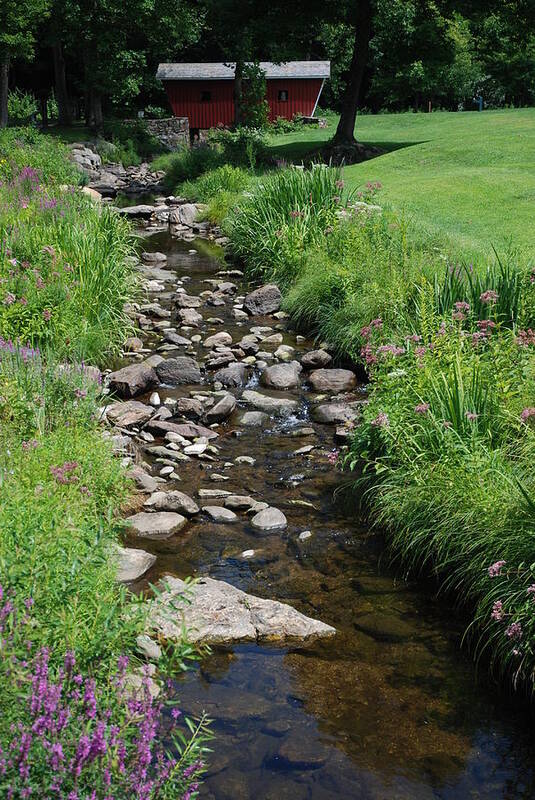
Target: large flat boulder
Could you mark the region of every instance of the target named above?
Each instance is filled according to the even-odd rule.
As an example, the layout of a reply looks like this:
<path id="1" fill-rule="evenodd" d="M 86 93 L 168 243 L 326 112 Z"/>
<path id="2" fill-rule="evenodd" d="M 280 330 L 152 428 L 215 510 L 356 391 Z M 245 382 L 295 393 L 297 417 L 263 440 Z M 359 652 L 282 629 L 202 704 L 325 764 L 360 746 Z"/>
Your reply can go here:
<path id="1" fill-rule="evenodd" d="M 313 388 L 317 392 L 332 392 L 336 393 L 353 389 L 357 382 L 356 376 L 352 371 L 343 369 L 322 369 L 313 370 L 309 376 L 309 381 Z"/>
<path id="2" fill-rule="evenodd" d="M 115 392 L 122 397 L 131 398 L 145 391 L 158 383 L 158 377 L 153 367 L 145 362 L 132 364 L 110 374 L 108 380 L 110 390 Z"/>
<path id="3" fill-rule="evenodd" d="M 119 427 L 127 428 L 144 425 L 151 417 L 155 413 L 153 408 L 135 400 L 130 401 L 115 403 L 107 407 L 106 412 L 106 418 L 110 423 Z"/>
<path id="4" fill-rule="evenodd" d="M 258 410 L 262 411 L 269 414 L 286 415 L 298 410 L 298 401 L 285 398 L 274 398 L 252 390 L 243 391 L 242 400 L 251 405 Z"/>
<path id="5" fill-rule="evenodd" d="M 141 549 L 129 548 L 118 546 L 115 548 L 117 559 L 117 564 L 118 568 L 116 578 L 120 582 L 128 582 L 136 580 L 146 573 L 156 561 L 156 556 Z"/>
<path id="6" fill-rule="evenodd" d="M 274 284 L 267 284 L 249 293 L 245 298 L 243 304 L 245 311 L 251 315 L 263 315 L 275 312 L 279 310 L 282 302 L 282 296 L 278 287 Z"/>
<path id="7" fill-rule="evenodd" d="M 162 511 L 153 513 L 144 512 L 140 512 L 126 519 L 125 521 L 134 534 L 140 537 L 152 539 L 165 539 L 169 538 L 182 529 L 187 522 L 186 518 L 179 514 L 174 512 L 166 512 Z"/>
<path id="8" fill-rule="evenodd" d="M 288 605 L 277 601 L 263 599 L 246 593 L 223 581 L 204 578 L 189 586 L 178 578 L 168 577 L 163 581 L 162 592 L 152 604 L 148 622 L 151 629 L 169 640 L 182 639 L 184 625 L 188 630 L 188 637 L 191 642 L 202 644 L 227 644 L 250 641 L 263 642 L 283 642 L 288 639 L 304 641 L 333 636 L 336 632 L 334 628 L 320 621 L 307 617 Z M 180 598 L 185 596 L 188 600 L 179 609 L 175 607 Z"/>
<path id="9" fill-rule="evenodd" d="M 156 373 L 160 381 L 166 384 L 171 385 L 195 384 L 202 382 L 202 377 L 199 365 L 194 359 L 186 356 L 179 356 L 164 360 L 156 366 Z"/>
<path id="10" fill-rule="evenodd" d="M 333 402 L 322 404 L 315 406 L 311 409 L 311 415 L 313 420 L 320 423 L 334 425 L 342 424 L 356 420 L 359 415 L 359 411 L 354 406 L 354 404 L 340 403 Z"/>
<path id="11" fill-rule="evenodd" d="M 171 422 L 167 420 L 157 420 L 153 418 L 146 424 L 146 429 L 155 435 L 162 436 L 169 432 L 175 433 L 185 438 L 190 439 L 201 437 L 205 437 L 208 439 L 213 439 L 218 437 L 218 433 L 204 426 L 193 423 L 181 423 Z"/>
<path id="12" fill-rule="evenodd" d="M 155 491 L 144 504 L 145 507 L 153 509 L 155 511 L 173 511 L 190 516 L 199 513 L 199 506 L 186 494 L 177 490 L 169 491 Z"/>
<path id="13" fill-rule="evenodd" d="M 298 386 L 301 367 L 297 362 L 294 361 L 289 363 L 275 364 L 267 367 L 262 373 L 260 377 L 260 381 L 264 386 L 276 389 L 282 390 L 294 388 Z"/>

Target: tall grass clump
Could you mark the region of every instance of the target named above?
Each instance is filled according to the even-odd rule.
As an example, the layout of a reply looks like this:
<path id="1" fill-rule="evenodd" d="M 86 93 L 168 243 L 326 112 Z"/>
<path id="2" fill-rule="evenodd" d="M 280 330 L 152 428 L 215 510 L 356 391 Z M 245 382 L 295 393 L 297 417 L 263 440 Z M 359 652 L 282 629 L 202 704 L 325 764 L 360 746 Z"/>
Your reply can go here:
<path id="1" fill-rule="evenodd" d="M 228 218 L 226 223 L 230 238 L 230 246 L 233 256 L 242 262 L 251 275 L 277 281 L 286 287 L 300 274 L 305 262 L 305 254 L 308 248 L 320 243 L 327 231 L 335 225 L 339 214 L 344 207 L 343 186 L 340 170 L 322 165 L 318 165 L 309 170 L 295 168 L 278 171 L 268 175 L 254 186 L 250 194 Z"/>
<path id="2" fill-rule="evenodd" d="M 109 353 L 118 350 L 130 327 L 124 308 L 126 302 L 136 297 L 137 278 L 130 259 L 133 249 L 133 238 L 128 222 L 109 209 L 101 209 L 78 191 L 48 184 L 41 170 L 11 164 L 9 177 L 0 188 L 0 334 L 7 339 L 18 339 L 35 347 L 52 348 L 58 356 L 98 361 Z"/>
<path id="3" fill-rule="evenodd" d="M 242 168 L 226 164 L 209 172 L 205 173 L 193 181 L 186 181 L 180 188 L 180 192 L 186 199 L 206 203 L 210 202 L 215 196 L 224 192 L 238 194 L 244 191 L 249 185 L 251 181 L 251 175 Z"/>
<path id="4" fill-rule="evenodd" d="M 345 214 L 316 247 L 308 250 L 305 265 L 286 295 L 285 307 L 298 327 L 314 333 L 318 338 L 329 341 L 341 355 L 358 360 L 364 342 L 361 331 L 372 320 L 380 318 L 385 329 L 392 330 L 411 327 L 405 316 L 417 276 L 428 271 L 436 256 L 409 239 L 406 221 L 389 212 L 377 213 L 350 206 Z"/>
<path id="5" fill-rule="evenodd" d="M 446 317 L 433 308 L 434 286 L 429 286 L 430 303 L 420 322 L 420 332 L 392 340 L 378 324 L 365 330 L 367 359 L 372 381 L 370 399 L 345 460 L 346 466 L 359 474 L 354 488 L 362 496 L 374 523 L 387 529 L 391 553 L 410 571 L 423 569 L 436 575 L 443 590 L 470 611 L 472 618 L 468 636 L 478 657 L 484 657 L 498 675 L 533 688 L 535 675 L 535 630 L 533 608 L 535 577 L 532 554 L 535 528 L 534 481 L 531 465 L 535 450 L 535 407 L 535 333 L 520 327 L 531 316 L 530 291 L 526 286 L 520 304 L 526 309 L 512 330 L 505 325 L 494 289 L 481 291 L 485 313 L 480 320 L 473 314 L 467 300 L 457 300 Z"/>
<path id="6" fill-rule="evenodd" d="M 215 169 L 223 164 L 225 160 L 221 150 L 207 145 L 201 145 L 193 147 L 183 148 L 176 152 L 160 156 L 151 163 L 154 170 L 160 170 L 165 171 L 164 184 L 169 191 L 177 192 L 179 186 L 186 181 L 194 180 L 204 173 Z"/>

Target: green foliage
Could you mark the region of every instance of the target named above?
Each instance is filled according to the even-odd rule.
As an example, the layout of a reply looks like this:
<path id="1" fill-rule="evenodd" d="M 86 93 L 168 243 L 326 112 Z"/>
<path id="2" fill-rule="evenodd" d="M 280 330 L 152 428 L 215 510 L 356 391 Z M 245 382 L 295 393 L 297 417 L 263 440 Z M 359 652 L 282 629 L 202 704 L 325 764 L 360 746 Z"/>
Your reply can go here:
<path id="1" fill-rule="evenodd" d="M 180 188 L 180 194 L 187 199 L 208 203 L 222 193 L 238 194 L 244 191 L 249 185 L 251 181 L 251 175 L 241 168 L 226 164 L 202 175 L 194 181 L 184 182 Z"/>
<path id="2" fill-rule="evenodd" d="M 140 119 L 132 121 L 107 120 L 104 124 L 103 133 L 105 138 L 109 139 L 116 147 L 117 160 L 122 162 L 125 166 L 140 164 L 142 159 L 147 159 L 162 152 L 162 146 L 156 138 L 150 133 L 144 120 Z"/>
<path id="3" fill-rule="evenodd" d="M 244 65 L 243 69 L 242 108 L 243 123 L 245 127 L 251 128 L 259 130 L 265 128 L 268 123 L 269 106 L 266 99 L 267 85 L 264 71 L 260 67 L 258 62 L 252 62 Z"/>
<path id="4" fill-rule="evenodd" d="M 38 110 L 35 98 L 32 94 L 16 89 L 8 94 L 8 115 L 10 124 L 17 126 L 22 125 L 27 125 L 37 113 Z"/>
<path id="5" fill-rule="evenodd" d="M 2 280 L 0 292 L 0 334 L 6 339 L 18 340 L 36 347 L 51 349 L 59 356 L 100 361 L 104 355 L 118 350 L 131 326 L 124 310 L 125 303 L 136 295 L 137 277 L 129 259 L 134 245 L 129 223 L 110 210 L 100 208 L 77 190 L 54 184 L 73 176 L 74 168 L 66 161 L 64 148 L 54 140 L 35 138 L 36 145 L 31 148 L 32 161 L 40 168 L 18 166 L 29 146 L 27 139 L 19 138 L 16 132 L 10 131 L 0 138 L 6 156 L 0 164 L 5 180 L 0 190 L 0 276 Z"/>
<path id="6" fill-rule="evenodd" d="M 319 165 L 310 170 L 294 169 L 276 171 L 257 183 L 250 194 L 228 219 L 226 224 L 230 233 L 232 254 L 242 261 L 253 275 L 260 275 L 287 284 L 298 275 L 303 267 L 306 248 L 322 240 L 326 230 L 336 222 L 338 212 L 343 208 L 342 196 L 343 184 L 338 170 Z"/>
<path id="7" fill-rule="evenodd" d="M 261 160 L 265 160 L 265 140 L 264 133 L 260 129 L 248 127 L 240 127 L 235 130 L 217 129 L 210 132 L 210 141 L 221 151 L 223 161 L 233 165 L 246 166 L 253 170 Z"/>
<path id="8" fill-rule="evenodd" d="M 54 137 L 44 136 L 35 129 L 30 127 L 23 127 L 0 130 L 0 181 L 11 181 L 16 173 L 26 166 L 38 170 L 43 182 L 50 185 L 65 184 L 78 184 L 80 173 L 74 165 L 68 158 L 68 150 L 64 144 Z"/>
<path id="9" fill-rule="evenodd" d="M 180 185 L 186 181 L 195 179 L 206 172 L 215 169 L 225 162 L 219 149 L 205 145 L 200 145 L 189 148 L 184 148 L 176 152 L 161 156 L 154 161 L 152 165 L 155 170 L 163 170 L 166 174 L 164 180 L 166 187 L 172 191 L 176 191 Z"/>
<path id="10" fill-rule="evenodd" d="M 441 321 L 437 314 L 431 339 L 405 343 L 400 356 L 383 352 L 373 367 L 374 382 L 363 422 L 356 431 L 346 464 L 362 474 L 357 484 L 367 487 L 366 500 L 375 522 L 388 528 L 391 551 L 408 569 L 421 568 L 432 571 L 441 579 L 443 589 L 453 592 L 457 601 L 474 609 L 473 639 L 477 654 L 486 653 L 497 672 L 532 685 L 535 662 L 535 640 L 528 588 L 534 581 L 530 551 L 534 520 L 531 496 L 535 488 L 530 465 L 534 455 L 535 439 L 532 421 L 535 411 L 528 405 L 533 396 L 535 367 L 534 347 L 510 331 L 495 326 L 484 338 L 467 337 L 456 321 Z M 503 558 L 508 563 L 506 580 L 491 580 L 486 568 Z M 508 626 L 519 621 L 524 633 L 517 640 Z M 504 616 L 491 616 L 495 601 L 503 602 Z"/>
<path id="11" fill-rule="evenodd" d="M 291 133 L 302 128 L 302 123 L 297 119 L 289 120 L 280 116 L 269 126 L 270 133 L 279 134 Z"/>

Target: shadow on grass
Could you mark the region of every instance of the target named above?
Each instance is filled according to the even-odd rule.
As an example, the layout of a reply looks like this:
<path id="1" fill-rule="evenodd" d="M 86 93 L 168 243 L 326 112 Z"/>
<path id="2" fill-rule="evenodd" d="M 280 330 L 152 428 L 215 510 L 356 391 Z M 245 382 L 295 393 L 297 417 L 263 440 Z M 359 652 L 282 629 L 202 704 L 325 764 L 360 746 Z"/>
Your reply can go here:
<path id="1" fill-rule="evenodd" d="M 310 141 L 297 141 L 275 145 L 268 146 L 269 154 L 276 159 L 284 159 L 291 162 L 310 161 L 314 160 L 314 158 L 328 142 L 330 140 L 320 141 L 308 140 Z M 401 149 L 407 148 L 422 144 L 429 140 L 424 140 L 405 142 L 390 142 L 359 140 L 363 145 L 371 147 L 377 148 L 381 151 L 375 157 Z"/>

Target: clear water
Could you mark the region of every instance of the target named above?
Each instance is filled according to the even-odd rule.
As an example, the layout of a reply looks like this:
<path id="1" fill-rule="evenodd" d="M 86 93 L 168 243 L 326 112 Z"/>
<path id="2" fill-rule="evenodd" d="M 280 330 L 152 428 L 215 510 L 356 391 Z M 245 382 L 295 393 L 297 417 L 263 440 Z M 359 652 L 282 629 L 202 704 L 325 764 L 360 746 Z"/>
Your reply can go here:
<path id="1" fill-rule="evenodd" d="M 525 708 L 486 684 L 460 646 L 461 624 L 442 602 L 435 601 L 430 587 L 404 582 L 385 562 L 382 537 L 361 522 L 355 512 L 332 498 L 345 479 L 327 461 L 334 446 L 332 428 L 315 424 L 312 438 L 291 435 L 309 418 L 307 389 L 285 393 L 301 401 L 296 417 L 270 422 L 265 431 L 240 427 L 241 408 L 222 428 L 218 442 L 222 463 L 244 454 L 255 457 L 255 466 L 237 465 L 225 472 L 231 477 L 223 488 L 265 500 L 285 511 L 289 529 L 262 535 L 251 528 L 245 515 L 234 525 L 218 525 L 200 520 L 169 541 L 148 543 L 159 558 L 139 589 L 163 575 L 209 575 L 261 596 L 280 600 L 337 627 L 335 638 L 312 646 L 270 647 L 251 645 L 216 649 L 185 677 L 177 677 L 176 686 L 184 711 L 196 717 L 204 710 L 214 719 L 214 752 L 200 797 L 218 800 L 333 800 L 338 797 L 365 800 L 528 800 L 535 797 L 532 722 Z M 170 270 L 190 278 L 186 291 L 195 295 L 208 287 L 201 282 L 222 268 L 216 253 L 205 243 L 184 244 L 160 233 L 145 241 L 145 248 L 168 252 Z M 206 465 L 194 460 L 180 467 L 181 482 L 175 487 L 194 496 L 200 487 L 213 488 Z M 205 316 L 223 317 L 225 325 L 206 325 L 203 331 L 227 330 L 239 340 L 257 320 L 240 327 L 230 318 L 231 305 L 201 310 Z M 294 334 L 284 332 L 285 341 L 303 351 L 311 349 L 312 342 L 297 344 Z M 308 443 L 316 445 L 310 456 L 294 455 L 294 451 Z M 188 395 L 191 387 L 179 387 L 163 395 Z M 300 543 L 298 533 L 311 529 L 312 537 Z M 247 561 L 239 555 L 250 548 L 256 555 Z"/>

